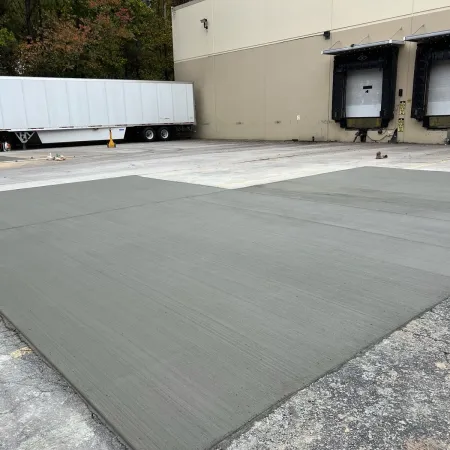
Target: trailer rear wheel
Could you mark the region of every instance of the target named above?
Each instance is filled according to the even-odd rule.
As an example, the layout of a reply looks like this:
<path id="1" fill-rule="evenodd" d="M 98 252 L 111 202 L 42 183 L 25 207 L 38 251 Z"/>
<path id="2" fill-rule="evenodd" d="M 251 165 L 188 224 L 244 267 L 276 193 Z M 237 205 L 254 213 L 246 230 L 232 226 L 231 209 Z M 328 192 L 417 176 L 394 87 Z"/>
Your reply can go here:
<path id="1" fill-rule="evenodd" d="M 143 139 L 148 142 L 152 142 L 156 140 L 156 135 L 155 130 L 151 127 L 147 127 L 143 129 L 141 133 Z"/>
<path id="2" fill-rule="evenodd" d="M 167 127 L 160 127 L 158 131 L 158 135 L 159 139 L 163 141 L 167 141 L 171 139 L 172 135 L 172 131 L 171 128 Z"/>

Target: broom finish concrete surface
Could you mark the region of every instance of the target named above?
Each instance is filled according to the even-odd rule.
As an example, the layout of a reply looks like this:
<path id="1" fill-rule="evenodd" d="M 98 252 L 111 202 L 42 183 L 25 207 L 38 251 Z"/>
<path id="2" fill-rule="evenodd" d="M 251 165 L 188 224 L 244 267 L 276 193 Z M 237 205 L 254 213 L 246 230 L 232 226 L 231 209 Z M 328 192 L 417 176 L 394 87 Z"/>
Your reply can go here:
<path id="1" fill-rule="evenodd" d="M 351 448 L 364 434 L 344 430 L 344 442 L 329 421 L 308 440 L 300 434 L 310 419 L 307 409 L 295 402 L 298 396 L 330 391 L 338 376 L 349 389 L 358 364 L 366 364 L 372 375 L 403 362 L 395 357 L 397 332 L 374 348 L 296 395 L 266 418 L 267 428 L 251 420 L 265 415 L 284 399 L 352 358 L 355 354 L 448 297 L 450 284 L 448 264 L 449 174 L 377 168 L 362 168 L 234 190 L 188 184 L 132 176 L 1 193 L 0 249 L 9 258 L 0 271 L 1 311 L 88 402 L 89 406 L 133 448 L 191 449 L 230 445 L 234 448 L 303 448 L 318 448 L 325 437 L 332 439 L 336 448 Z M 431 377 L 433 390 L 443 386 L 434 379 L 447 371 L 446 349 L 435 350 L 447 341 L 429 334 L 429 328 L 415 330 L 414 338 L 430 339 L 438 361 L 411 372 L 416 381 Z M 96 421 L 89 424 L 85 415 L 79 423 L 91 426 L 93 441 L 77 448 L 114 448 L 122 443 Z M 446 445 L 446 434 L 428 426 L 429 435 L 403 433 L 395 442 L 399 445 Z M 37 355 L 24 343 L 1 360 L 23 362 Z M 319 425 L 334 399 L 322 395 L 315 410 Z M 449 418 L 433 405 L 423 417 L 423 425 L 437 417 L 445 427 Z M 18 170 L 17 183 L 4 184 L 4 191 L 29 186 L 19 177 L 31 168 L 26 164 Z M 272 420 L 286 406 L 292 414 L 287 423 Z M 6 405 L 0 420 L 8 425 L 14 412 Z M 405 357 L 423 355 L 420 346 L 410 346 Z M 273 441 L 278 426 L 286 430 L 284 441 Z M 14 367 L 3 385 L 13 393 L 12 382 Z M 405 397 L 405 412 L 416 391 L 413 387 Z M 383 448 L 379 442 L 367 440 L 364 448 Z M 64 381 L 50 390 L 48 398 L 55 398 Z M 60 168 L 45 182 L 58 184 Z M 16 333 L 5 327 L 5 339 L 17 339 Z M 387 354 L 377 360 L 372 355 L 381 349 Z M 338 389 L 341 401 L 351 391 Z M 365 394 L 379 399 L 382 390 Z M 268 150 L 263 144 L 251 152 Z M 373 358 L 369 367 L 361 358 Z M 11 427 L 7 439 L 16 434 Z M 247 430 L 236 442 L 232 439 Z M 68 389 L 70 398 L 79 399 Z M 8 177 L 14 170 L 7 166 Z"/>

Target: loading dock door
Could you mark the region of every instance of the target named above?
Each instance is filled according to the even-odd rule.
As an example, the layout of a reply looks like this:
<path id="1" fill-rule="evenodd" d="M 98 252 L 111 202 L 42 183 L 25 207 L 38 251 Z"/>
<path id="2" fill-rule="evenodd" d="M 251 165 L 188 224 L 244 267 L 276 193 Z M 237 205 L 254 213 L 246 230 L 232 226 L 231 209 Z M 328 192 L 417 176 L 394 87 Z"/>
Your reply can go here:
<path id="1" fill-rule="evenodd" d="M 379 117 L 380 115 L 382 100 L 383 70 L 379 68 L 370 69 L 350 70 L 347 74 L 346 97 L 346 118 L 352 118 Z"/>
<path id="2" fill-rule="evenodd" d="M 429 116 L 450 116 L 450 60 L 446 60 L 442 61 L 433 61 L 430 72 L 428 93 L 427 114 Z"/>

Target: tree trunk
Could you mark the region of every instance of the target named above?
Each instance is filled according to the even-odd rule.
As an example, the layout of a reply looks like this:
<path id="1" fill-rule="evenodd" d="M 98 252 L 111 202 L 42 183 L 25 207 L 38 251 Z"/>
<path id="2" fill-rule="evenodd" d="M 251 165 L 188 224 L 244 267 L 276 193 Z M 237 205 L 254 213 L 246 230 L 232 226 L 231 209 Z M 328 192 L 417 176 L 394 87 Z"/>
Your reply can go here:
<path id="1" fill-rule="evenodd" d="M 31 15 L 32 11 L 31 4 L 31 0 L 25 0 L 25 22 L 27 33 L 27 40 L 30 41 L 32 37 L 32 28 Z"/>

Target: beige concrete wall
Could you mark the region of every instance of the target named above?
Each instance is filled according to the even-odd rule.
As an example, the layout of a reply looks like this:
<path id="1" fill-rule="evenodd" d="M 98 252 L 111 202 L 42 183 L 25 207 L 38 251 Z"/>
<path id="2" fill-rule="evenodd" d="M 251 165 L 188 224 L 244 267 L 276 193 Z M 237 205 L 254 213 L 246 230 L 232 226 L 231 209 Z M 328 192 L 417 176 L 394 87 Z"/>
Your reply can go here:
<path id="1" fill-rule="evenodd" d="M 413 0 L 379 0 L 375 1 L 365 0 L 338 0 L 333 2 L 332 17 L 332 29 L 334 30 L 349 27 L 359 26 L 363 24 L 371 23 L 379 21 L 388 20 L 411 14 L 413 10 Z"/>
<path id="2" fill-rule="evenodd" d="M 215 92 L 217 83 L 214 74 L 215 57 L 207 57 L 175 64 L 175 78 L 179 80 L 189 80 L 194 81 L 194 92 L 197 126 L 197 130 L 200 137 L 205 138 L 214 138 L 218 137 L 217 131 L 216 104 Z"/>
<path id="3" fill-rule="evenodd" d="M 335 31 L 367 24 L 419 16 L 418 21 L 423 12 L 450 7 L 450 0 L 360 0 L 322 0 L 318 1 L 294 0 L 201 0 L 173 9 L 174 55 L 176 62 L 279 42 L 315 35 L 320 35 L 327 30 Z M 199 21 L 204 18 L 208 19 L 209 29 L 205 30 Z"/>
<path id="4" fill-rule="evenodd" d="M 326 30 L 331 29 L 332 0 L 308 1 L 274 0 L 202 0 L 202 1 L 176 8 L 172 11 L 172 19 L 174 34 L 174 57 L 177 62 L 208 55 L 216 54 L 254 47 L 314 34 L 321 34 Z M 201 18 L 207 18 L 209 23 L 209 29 L 205 31 L 200 22 Z"/>
<path id="5" fill-rule="evenodd" d="M 211 21 L 212 13 L 212 0 L 203 0 L 178 10 L 173 10 L 172 14 L 174 53 L 174 60 L 178 61 L 206 56 L 214 54 L 213 34 L 203 28 L 200 19 L 207 18 Z"/>
<path id="6" fill-rule="evenodd" d="M 331 10 L 332 0 L 324 0 L 312 2 L 281 0 L 274 1 L 270 0 L 211 0 L 213 7 L 213 19 L 211 23 L 211 32 L 214 36 L 214 50 L 215 54 L 253 47 L 304 36 L 321 33 L 331 28 Z"/>
<path id="7" fill-rule="evenodd" d="M 313 37 L 265 47 L 265 93 L 265 139 L 290 139 L 311 140 L 313 136 L 318 140 L 326 140 L 327 136 L 329 99 L 329 91 L 328 87 L 332 60 L 321 55 L 323 43 L 323 37 Z"/>
<path id="8" fill-rule="evenodd" d="M 219 137 L 234 135 L 238 139 L 264 139 L 264 114 L 265 108 L 264 89 L 264 78 L 263 55 L 265 48 L 261 47 L 250 51 L 225 54 L 215 58 L 214 77 L 216 81 L 215 87 L 217 131 Z"/>
<path id="9" fill-rule="evenodd" d="M 268 139 L 292 139 L 311 140 L 312 136 L 319 140 L 327 140 L 329 97 L 329 83 L 331 64 L 331 59 L 321 55 L 323 37 L 310 38 L 219 55 L 212 57 L 178 63 L 175 66 L 177 80 L 194 80 L 199 136 L 205 138 Z M 310 54 L 307 65 L 301 55 Z"/>
<path id="10" fill-rule="evenodd" d="M 319 35 L 272 44 L 247 48 L 239 51 L 216 53 L 204 58 L 198 58 L 175 62 L 176 79 L 186 81 L 194 81 L 195 87 L 199 136 L 208 138 L 279 139 L 322 140 L 353 141 L 354 131 L 343 130 L 331 120 L 332 69 L 333 57 L 321 55 L 321 50 L 333 46 L 347 46 L 360 42 L 374 42 L 391 38 L 401 40 L 405 35 L 435 31 L 450 28 L 450 8 L 441 9 L 442 0 L 415 1 L 415 10 L 419 13 L 357 27 L 352 26 L 335 29 L 332 33 L 332 39 L 328 41 Z M 399 141 L 425 143 L 442 143 L 447 132 L 425 130 L 420 123 L 410 117 L 416 44 L 408 43 L 400 49 L 398 67 L 397 93 L 400 87 L 405 91 L 402 98 L 396 97 L 397 111 L 400 101 L 406 101 L 405 132 L 399 135 Z M 397 127 L 398 112 L 390 125 L 391 131 Z M 213 0 L 203 0 L 195 5 L 210 6 Z M 383 137 L 371 131 L 370 136 L 375 139 Z"/>
<path id="11" fill-rule="evenodd" d="M 442 8 L 446 8 L 449 7 L 449 1 L 447 0 L 417 0 L 413 1 L 413 11 L 414 13 L 418 13 L 426 11 L 430 11 Z"/>

